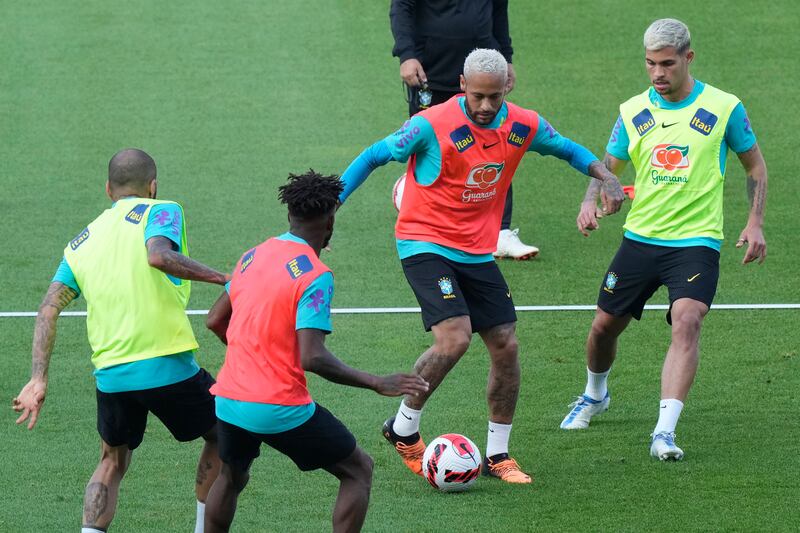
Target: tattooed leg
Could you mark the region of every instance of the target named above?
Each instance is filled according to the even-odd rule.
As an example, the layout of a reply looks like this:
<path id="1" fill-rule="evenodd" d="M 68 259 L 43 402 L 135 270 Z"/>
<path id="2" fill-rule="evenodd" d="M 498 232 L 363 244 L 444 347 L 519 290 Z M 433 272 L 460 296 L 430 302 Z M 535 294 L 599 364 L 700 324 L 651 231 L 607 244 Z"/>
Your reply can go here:
<path id="1" fill-rule="evenodd" d="M 216 426 L 210 432 L 203 437 L 205 441 L 198 463 L 196 481 L 196 496 L 198 501 L 205 503 L 209 492 L 213 484 L 219 473 L 221 464 L 218 453 Z"/>
<path id="2" fill-rule="evenodd" d="M 471 323 L 468 316 L 459 316 L 447 319 L 433 326 L 434 344 L 419 357 L 414 366 L 414 371 L 429 383 L 429 389 L 414 396 L 408 395 L 404 397 L 404 402 L 410 409 L 421 410 L 427 400 L 467 350 L 471 339 Z"/>
<path id="3" fill-rule="evenodd" d="M 86 488 L 84 500 L 83 517 L 83 526 L 99 529 L 107 529 L 113 519 L 116 508 L 120 483 L 130 463 L 132 453 L 126 445 L 113 447 L 103 441 L 101 459 Z"/>
<path id="4" fill-rule="evenodd" d="M 100 519 L 106 512 L 108 508 L 108 486 L 100 482 L 90 482 L 87 486 L 85 493 L 84 504 L 84 513 L 83 517 L 84 527 L 96 527 L 100 526 L 107 527 L 108 524 L 102 524 Z"/>
<path id="5" fill-rule="evenodd" d="M 489 408 L 490 421 L 502 424 L 511 424 L 514 414 L 519 392 L 520 382 L 520 370 L 518 354 L 518 343 L 515 333 L 515 323 L 510 323 L 497 326 L 480 333 L 490 355 L 491 363 L 487 388 L 487 400 Z"/>

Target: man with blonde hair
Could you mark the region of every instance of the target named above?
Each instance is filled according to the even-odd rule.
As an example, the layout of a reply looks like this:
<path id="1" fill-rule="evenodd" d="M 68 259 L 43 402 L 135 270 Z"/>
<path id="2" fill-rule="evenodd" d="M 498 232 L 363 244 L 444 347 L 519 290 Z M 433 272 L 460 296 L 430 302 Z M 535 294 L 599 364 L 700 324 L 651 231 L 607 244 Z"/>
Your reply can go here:
<path id="1" fill-rule="evenodd" d="M 473 0 L 469 2 L 454 2 L 450 0 L 392 0 L 389 14 L 394 42 L 392 53 L 400 59 L 400 75 L 405 84 L 410 117 L 431 106 L 442 103 L 461 92 L 459 81 L 464 60 L 474 48 L 497 49 L 507 61 L 507 93 L 511 92 L 516 82 L 512 62 L 514 52 L 509 27 L 508 0 Z M 539 252 L 538 247 L 523 243 L 519 236 L 519 228 L 511 229 L 513 209 L 513 186 L 508 190 L 494 257 L 521 260 L 533 259 Z"/>
<path id="2" fill-rule="evenodd" d="M 636 196 L 626 221 L 623 242 L 603 278 L 594 319 L 587 341 L 587 385 L 560 426 L 564 429 L 585 429 L 592 417 L 608 409 L 610 398 L 606 381 L 616 355 L 617 339 L 633 318 L 640 319 L 645 303 L 662 284 L 668 288 L 670 307 L 666 318 L 672 329 L 672 341 L 663 363 L 658 421 L 651 436 L 650 453 L 661 460 L 681 460 L 684 452 L 675 444 L 675 427 L 697 371 L 700 329 L 716 292 L 719 270 L 719 254 L 723 237 L 723 184 L 728 150 L 734 150 L 745 170 L 751 211 L 736 246 L 748 245 L 742 264 L 766 259 L 766 245 L 762 229 L 767 187 L 767 169 L 744 108 L 738 98 L 693 78 L 688 71 L 694 58 L 688 27 L 674 18 L 654 21 L 644 34 L 645 62 L 652 87 L 620 105 L 620 114 L 613 128 L 604 161 L 608 169 L 619 176 L 630 159 L 636 169 Z M 584 233 L 597 228 L 595 209 L 599 188 L 591 182 L 577 220 L 578 229 Z"/>
<path id="3" fill-rule="evenodd" d="M 484 473 L 512 483 L 531 483 L 531 479 L 509 455 L 508 444 L 520 383 L 515 311 L 509 288 L 493 259 L 506 193 L 522 157 L 528 152 L 558 156 L 583 173 L 607 184 L 604 199 L 608 213 L 617 211 L 624 197 L 618 180 L 584 147 L 562 136 L 539 114 L 505 101 L 508 62 L 496 50 L 476 49 L 466 58 L 460 84 L 464 93 L 413 116 L 401 129 L 367 148 L 348 168 L 342 177 L 346 187 L 340 198 L 343 202 L 375 168 L 391 161 L 408 162 L 404 191 L 396 228 L 397 249 L 407 279 L 421 307 L 425 330 L 433 331 L 434 344 L 419 357 L 413 369 L 429 383 L 430 389 L 415 396 L 406 395 L 397 413 L 384 424 L 383 433 L 413 472 L 421 475 L 424 444 L 419 432 L 421 411 L 428 398 L 469 347 L 473 333 L 478 332 L 488 350 L 491 362 L 487 390 L 489 422 Z"/>

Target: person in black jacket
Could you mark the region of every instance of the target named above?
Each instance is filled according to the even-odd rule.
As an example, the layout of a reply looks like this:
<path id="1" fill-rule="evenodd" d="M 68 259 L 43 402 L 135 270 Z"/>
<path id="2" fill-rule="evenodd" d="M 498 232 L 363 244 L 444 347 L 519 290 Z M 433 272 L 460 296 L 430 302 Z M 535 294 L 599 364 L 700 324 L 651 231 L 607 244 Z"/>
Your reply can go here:
<path id="1" fill-rule="evenodd" d="M 509 30 L 507 0 L 392 0 L 390 11 L 391 27 L 395 42 L 392 54 L 400 59 L 400 74 L 406 88 L 410 116 L 428 107 L 442 103 L 460 92 L 459 78 L 466 57 L 474 48 L 488 48 L 500 51 L 508 63 L 507 93 L 514 89 L 515 75 L 512 65 L 513 50 Z M 506 257 L 522 260 L 534 258 L 540 252 L 537 247 L 523 244 L 518 236 L 518 229 L 510 230 L 512 211 L 512 189 L 508 190 L 495 257 Z"/>

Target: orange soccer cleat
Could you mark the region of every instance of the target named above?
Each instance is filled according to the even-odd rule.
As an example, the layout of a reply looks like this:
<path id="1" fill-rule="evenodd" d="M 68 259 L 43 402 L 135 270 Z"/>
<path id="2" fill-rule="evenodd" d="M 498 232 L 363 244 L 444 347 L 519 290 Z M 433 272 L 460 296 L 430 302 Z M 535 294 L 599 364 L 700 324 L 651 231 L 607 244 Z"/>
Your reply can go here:
<path id="1" fill-rule="evenodd" d="M 510 483 L 532 483 L 532 477 L 522 471 L 516 461 L 508 456 L 507 452 L 490 457 L 485 458 L 482 471 L 483 475 L 495 477 Z"/>
<path id="2" fill-rule="evenodd" d="M 395 417 L 392 417 L 384 423 L 382 432 L 384 437 L 393 445 L 407 467 L 417 475 L 422 476 L 422 461 L 426 446 L 419 433 L 419 432 L 406 437 L 401 437 L 394 432 L 393 427 Z"/>

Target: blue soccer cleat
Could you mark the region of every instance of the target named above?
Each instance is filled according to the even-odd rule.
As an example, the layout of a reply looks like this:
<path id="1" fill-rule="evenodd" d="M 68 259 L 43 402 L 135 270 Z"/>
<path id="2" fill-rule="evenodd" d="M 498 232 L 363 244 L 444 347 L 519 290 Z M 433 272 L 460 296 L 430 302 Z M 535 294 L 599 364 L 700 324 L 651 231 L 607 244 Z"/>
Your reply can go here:
<path id="1" fill-rule="evenodd" d="M 585 394 L 578 397 L 576 401 L 570 404 L 571 410 L 561 423 L 559 428 L 570 430 L 587 428 L 592 417 L 608 410 L 610 402 L 610 396 L 608 392 L 602 400 L 595 400 Z"/>
<path id="2" fill-rule="evenodd" d="M 650 450 L 650 455 L 657 458 L 662 461 L 669 460 L 679 461 L 683 458 L 684 454 L 683 450 L 676 446 L 674 441 L 675 433 L 667 431 L 652 435 L 652 440 Z"/>

